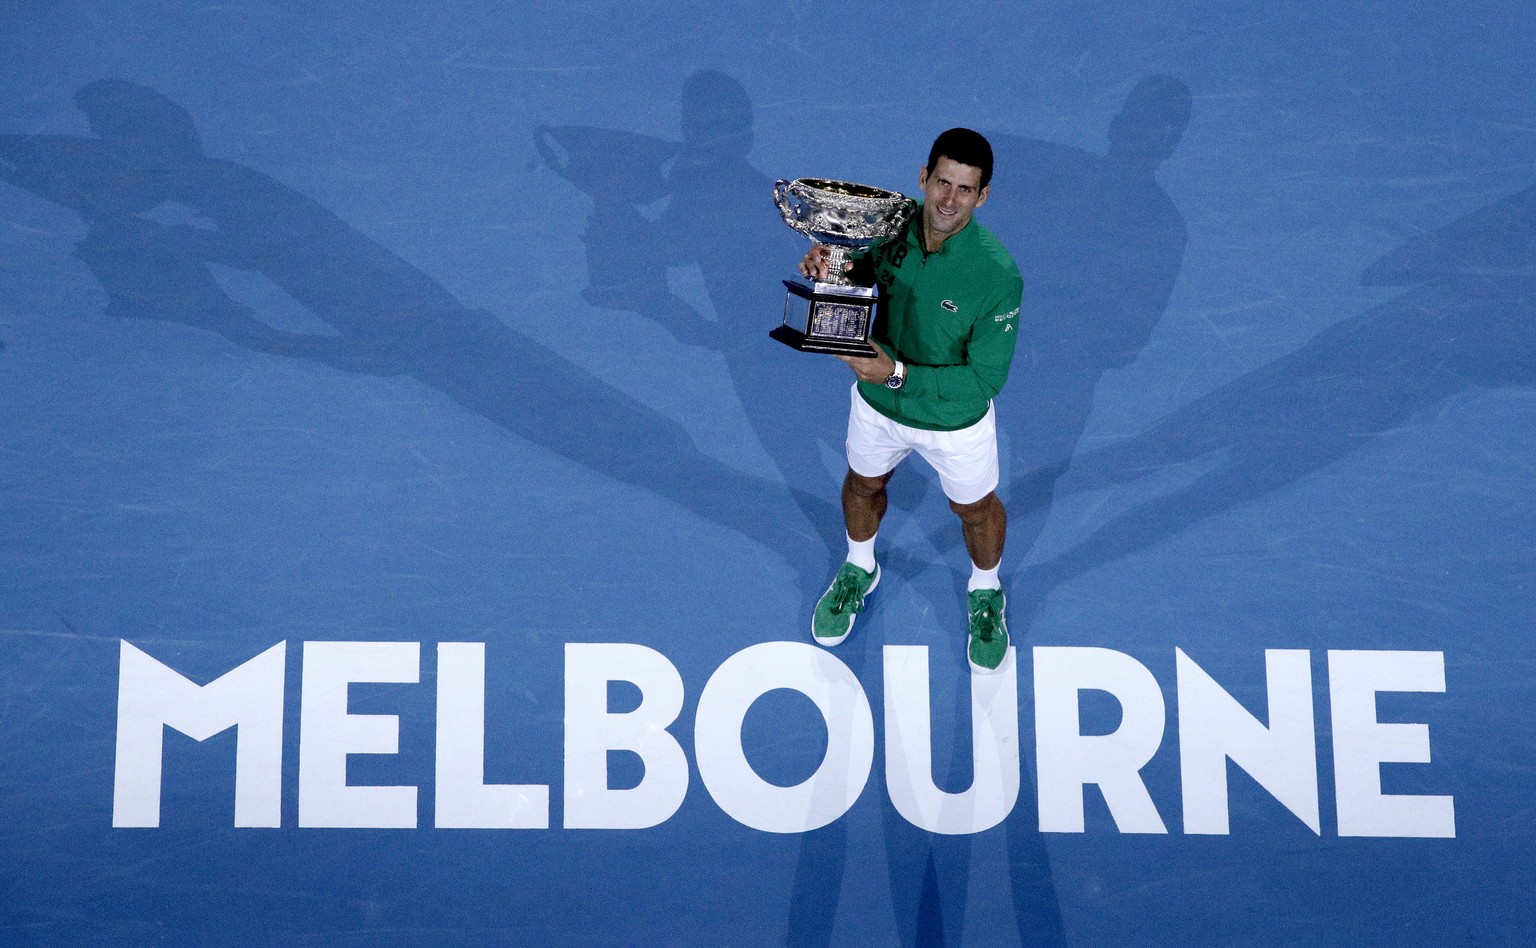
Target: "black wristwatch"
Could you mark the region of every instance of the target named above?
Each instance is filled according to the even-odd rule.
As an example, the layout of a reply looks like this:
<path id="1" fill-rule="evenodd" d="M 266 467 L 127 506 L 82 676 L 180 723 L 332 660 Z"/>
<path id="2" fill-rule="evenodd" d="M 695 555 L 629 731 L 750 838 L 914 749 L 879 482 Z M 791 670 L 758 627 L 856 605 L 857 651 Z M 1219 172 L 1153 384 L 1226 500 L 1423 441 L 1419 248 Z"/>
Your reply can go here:
<path id="1" fill-rule="evenodd" d="M 906 367 L 904 363 L 900 361 L 896 361 L 894 365 L 892 374 L 885 380 L 884 384 L 888 389 L 897 390 L 902 388 L 905 382 L 906 372 Z"/>

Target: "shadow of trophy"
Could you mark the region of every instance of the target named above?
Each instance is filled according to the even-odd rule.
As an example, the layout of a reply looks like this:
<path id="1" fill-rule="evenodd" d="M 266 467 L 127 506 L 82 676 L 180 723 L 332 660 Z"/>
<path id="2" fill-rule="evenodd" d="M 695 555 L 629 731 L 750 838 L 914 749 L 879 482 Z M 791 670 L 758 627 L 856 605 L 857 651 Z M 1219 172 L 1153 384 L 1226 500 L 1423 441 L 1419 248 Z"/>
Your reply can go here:
<path id="1" fill-rule="evenodd" d="M 655 223 L 638 210 L 669 195 L 665 170 L 680 148 L 677 143 L 626 131 L 592 127 L 540 125 L 534 132 L 535 148 L 550 168 L 592 198 L 593 206 L 584 239 L 590 285 L 582 293 L 584 300 L 601 308 L 650 312 L 670 305 L 665 247 Z"/>
<path id="2" fill-rule="evenodd" d="M 783 323 L 769 333 L 772 338 L 798 350 L 873 358 L 877 353 L 868 341 L 872 329 L 878 297 L 878 287 L 853 284 L 845 271 L 849 253 L 900 233 L 917 208 L 915 201 L 901 194 L 861 184 L 804 177 L 791 182 L 780 179 L 774 186 L 774 199 L 786 225 L 828 249 L 828 276 L 826 282 L 804 277 L 783 281 L 787 291 Z"/>

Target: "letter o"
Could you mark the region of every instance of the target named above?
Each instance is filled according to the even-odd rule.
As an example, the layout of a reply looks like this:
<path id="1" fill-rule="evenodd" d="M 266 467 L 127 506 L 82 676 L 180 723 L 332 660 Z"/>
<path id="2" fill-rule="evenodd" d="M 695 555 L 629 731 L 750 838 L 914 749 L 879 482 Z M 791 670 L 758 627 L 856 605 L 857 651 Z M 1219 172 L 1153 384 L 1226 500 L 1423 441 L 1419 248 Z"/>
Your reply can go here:
<path id="1" fill-rule="evenodd" d="M 700 696 L 695 726 L 696 760 L 703 783 L 719 807 L 741 824 L 766 832 L 791 833 L 810 831 L 834 822 L 854 804 L 868 781 L 874 754 L 873 716 L 866 694 L 849 668 L 824 650 L 805 643 L 771 642 L 749 647 L 726 660 L 711 677 Z M 810 698 L 826 722 L 828 737 L 827 753 L 817 770 L 804 783 L 783 788 L 763 780 L 748 763 L 740 740 L 746 712 L 765 693 L 780 689 L 794 690 Z"/>

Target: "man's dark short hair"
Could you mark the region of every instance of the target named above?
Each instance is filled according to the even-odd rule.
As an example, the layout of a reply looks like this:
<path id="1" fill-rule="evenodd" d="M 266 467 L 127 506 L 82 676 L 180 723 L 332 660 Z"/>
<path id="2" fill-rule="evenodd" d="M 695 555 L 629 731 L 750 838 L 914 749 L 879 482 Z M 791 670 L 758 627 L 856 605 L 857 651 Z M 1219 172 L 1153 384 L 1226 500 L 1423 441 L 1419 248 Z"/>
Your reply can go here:
<path id="1" fill-rule="evenodd" d="M 947 157 L 958 163 L 979 168 L 981 172 L 981 187 L 986 187 L 992 178 L 993 168 L 993 151 L 987 139 L 977 132 L 967 128 L 952 128 L 939 135 L 932 145 L 926 167 L 931 172 L 940 157 Z"/>

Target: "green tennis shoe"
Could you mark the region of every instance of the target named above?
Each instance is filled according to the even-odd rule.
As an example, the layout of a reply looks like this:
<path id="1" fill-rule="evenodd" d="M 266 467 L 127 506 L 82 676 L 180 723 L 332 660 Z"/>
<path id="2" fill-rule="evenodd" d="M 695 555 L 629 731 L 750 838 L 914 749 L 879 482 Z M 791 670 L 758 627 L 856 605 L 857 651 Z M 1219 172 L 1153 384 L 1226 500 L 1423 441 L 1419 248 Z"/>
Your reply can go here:
<path id="1" fill-rule="evenodd" d="M 868 572 L 849 562 L 844 561 L 829 588 L 819 601 L 813 614 L 812 629 L 814 642 L 829 647 L 839 645 L 850 634 L 857 614 L 862 611 L 866 598 L 879 583 L 880 575 L 878 563 L 873 572 Z"/>
<path id="2" fill-rule="evenodd" d="M 999 670 L 1007 656 L 1010 642 L 1005 619 L 1005 596 L 1001 590 L 981 589 L 968 592 L 969 629 L 968 660 L 974 671 L 986 674 L 994 673 Z"/>

